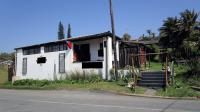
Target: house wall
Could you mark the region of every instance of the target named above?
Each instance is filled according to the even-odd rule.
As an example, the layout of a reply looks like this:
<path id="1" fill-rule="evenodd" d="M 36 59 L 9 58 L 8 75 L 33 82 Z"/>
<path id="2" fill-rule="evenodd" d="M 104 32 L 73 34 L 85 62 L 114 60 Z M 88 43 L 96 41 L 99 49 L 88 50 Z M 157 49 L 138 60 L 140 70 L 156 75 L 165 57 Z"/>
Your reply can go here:
<path id="1" fill-rule="evenodd" d="M 16 76 L 17 76 L 23 79 L 29 78 L 34 79 L 46 79 L 51 80 L 55 78 L 55 73 L 58 78 L 61 74 L 59 74 L 59 67 L 58 69 L 59 63 L 59 53 L 65 53 L 69 55 L 70 54 L 70 50 L 65 51 L 53 52 L 45 53 L 41 52 L 41 54 L 27 55 L 23 55 L 22 50 L 23 49 L 19 49 L 18 51 L 17 49 L 17 67 Z M 22 66 L 23 58 L 27 58 L 27 73 L 26 75 L 22 75 Z M 37 60 L 38 57 L 46 57 L 47 60 L 46 63 L 42 64 L 37 64 L 36 60 Z M 72 64 L 70 63 L 66 63 L 68 59 L 69 56 L 66 55 L 65 62 L 66 69 L 67 67 L 68 66 Z"/>
<path id="2" fill-rule="evenodd" d="M 90 48 L 91 61 L 103 60 L 103 57 L 99 57 L 98 55 L 98 51 L 100 48 L 100 43 L 103 43 L 103 39 L 101 38 L 99 39 L 95 39 L 87 41 L 88 40 L 84 41 L 74 42 L 77 44 L 89 44 Z"/>
<path id="3" fill-rule="evenodd" d="M 23 55 L 22 49 L 17 49 L 16 52 L 16 73 L 17 79 L 38 79 L 40 80 L 45 79 L 50 80 L 59 79 L 66 76 L 66 74 L 70 74 L 72 72 L 77 72 L 75 71 L 82 72 L 93 72 L 98 74 L 102 74 L 103 79 L 110 79 L 110 71 L 112 68 L 113 53 L 112 50 L 112 38 L 110 37 L 103 37 L 105 38 L 91 40 L 76 42 L 76 44 L 90 44 L 90 47 L 91 61 L 97 61 L 102 60 L 103 66 L 103 68 L 99 69 L 82 69 L 82 62 L 73 62 L 73 49 L 69 49 L 64 51 L 60 51 L 44 53 L 44 48 L 45 47 L 41 46 L 41 54 Z M 65 69 L 66 73 L 59 73 L 59 54 L 61 53 L 65 53 Z M 104 47 L 104 57 L 99 57 L 98 55 L 98 51 L 100 47 L 100 43 L 104 44 L 103 41 L 106 41 L 107 47 Z M 23 58 L 27 58 L 27 73 L 26 75 L 22 75 L 22 66 Z M 36 60 L 37 60 L 38 57 L 46 57 L 47 61 L 43 64 L 37 64 Z M 116 54 L 119 54 L 119 50 L 118 53 Z"/>

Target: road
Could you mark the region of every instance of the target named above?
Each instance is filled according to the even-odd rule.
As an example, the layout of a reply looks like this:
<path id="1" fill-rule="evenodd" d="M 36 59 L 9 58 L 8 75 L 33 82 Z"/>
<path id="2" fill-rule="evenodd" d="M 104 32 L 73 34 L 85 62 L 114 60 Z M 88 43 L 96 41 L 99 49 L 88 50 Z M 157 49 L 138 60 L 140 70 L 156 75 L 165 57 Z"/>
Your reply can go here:
<path id="1" fill-rule="evenodd" d="M 100 92 L 79 91 L 61 90 L 42 90 L 44 91 L 38 90 L 10 90 L 0 89 L 0 112 L 200 112 L 200 101 L 188 100 L 176 100 L 153 98 L 136 97 L 128 96 L 123 96 Z"/>

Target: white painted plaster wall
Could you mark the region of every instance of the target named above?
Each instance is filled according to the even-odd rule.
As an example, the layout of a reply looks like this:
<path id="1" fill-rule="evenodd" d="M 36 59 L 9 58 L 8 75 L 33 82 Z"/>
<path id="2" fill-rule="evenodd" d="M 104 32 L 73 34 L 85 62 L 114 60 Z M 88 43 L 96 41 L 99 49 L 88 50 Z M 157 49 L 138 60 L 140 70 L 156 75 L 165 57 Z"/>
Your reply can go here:
<path id="1" fill-rule="evenodd" d="M 76 44 L 90 44 L 90 48 L 91 60 L 92 61 L 102 60 L 103 64 L 103 68 L 101 69 L 82 69 L 82 63 L 80 62 L 73 62 L 73 49 L 69 49 L 64 51 L 60 51 L 54 52 L 44 53 L 44 48 L 45 47 L 41 46 L 41 53 L 39 54 L 27 55 L 23 55 L 22 50 L 23 49 L 17 49 L 16 52 L 16 76 L 20 79 L 37 79 L 41 80 L 43 79 L 54 80 L 55 78 L 60 79 L 61 76 L 66 76 L 64 75 L 69 74 L 72 72 L 77 72 L 75 71 L 82 72 L 92 72 L 100 74 L 102 74 L 103 79 L 106 79 L 106 75 L 108 76 L 107 78 L 110 79 L 110 71 L 112 68 L 113 53 L 112 52 L 112 38 L 110 37 L 105 37 L 101 39 L 98 39 L 84 41 L 76 42 Z M 59 74 L 59 54 L 61 53 L 65 53 L 65 69 L 66 73 L 61 74 L 60 72 Z M 100 43 L 103 43 L 103 40 L 107 42 L 107 47 L 108 48 L 104 47 L 104 57 L 98 57 L 98 51 L 100 47 Z M 26 75 L 22 75 L 22 66 L 23 58 L 27 58 L 27 73 Z M 46 63 L 42 64 L 37 64 L 36 60 L 37 60 L 38 57 L 46 57 L 47 60 Z M 119 54 L 119 50 L 118 53 L 116 54 Z M 116 48 L 119 49 L 119 47 Z M 107 59 L 106 58 L 107 55 Z"/>

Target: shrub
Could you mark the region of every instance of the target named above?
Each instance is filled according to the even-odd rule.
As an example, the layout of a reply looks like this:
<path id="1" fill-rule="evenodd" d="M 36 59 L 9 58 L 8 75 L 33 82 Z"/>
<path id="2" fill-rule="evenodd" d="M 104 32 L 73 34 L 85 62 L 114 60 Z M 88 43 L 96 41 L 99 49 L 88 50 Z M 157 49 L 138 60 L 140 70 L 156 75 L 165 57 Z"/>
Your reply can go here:
<path id="1" fill-rule="evenodd" d="M 50 84 L 50 81 L 46 80 L 40 80 L 26 79 L 21 79 L 23 80 L 18 80 L 13 83 L 14 86 L 33 86 L 42 87 Z"/>
<path id="2" fill-rule="evenodd" d="M 112 81 L 115 80 L 115 72 L 114 74 L 115 70 L 112 68 L 110 71 L 111 79 Z"/>
<path id="3" fill-rule="evenodd" d="M 161 90 L 161 92 L 160 90 L 158 94 L 164 96 L 168 96 L 173 97 L 171 96 L 180 97 L 192 97 L 197 96 L 200 94 L 195 91 L 187 87 L 175 88 L 177 87 L 170 87 L 165 89 L 167 90 L 165 91 Z"/>
<path id="4" fill-rule="evenodd" d="M 88 76 L 88 81 L 91 83 L 100 82 L 101 81 L 101 77 L 99 75 L 95 74 L 92 74 Z"/>
<path id="5" fill-rule="evenodd" d="M 42 87 L 47 86 L 53 84 L 63 84 L 61 83 L 67 84 L 82 83 L 93 83 L 100 82 L 101 80 L 101 79 L 100 75 L 90 72 L 92 73 L 87 73 L 87 74 L 83 72 L 83 73 L 78 72 L 76 71 L 77 72 L 73 72 L 69 74 L 67 74 L 69 75 L 65 77 L 65 79 L 51 81 L 47 80 L 40 80 L 26 79 L 18 80 L 13 83 L 14 86 L 27 86 L 38 87 Z"/>
<path id="6" fill-rule="evenodd" d="M 81 73 L 76 71 L 74 72 L 70 72 L 72 73 L 68 74 L 68 77 L 64 80 L 68 80 L 72 82 L 70 83 L 93 83 L 101 81 L 102 77 L 101 79 L 100 75 L 97 74 L 92 72 L 88 73 L 85 72 Z"/>

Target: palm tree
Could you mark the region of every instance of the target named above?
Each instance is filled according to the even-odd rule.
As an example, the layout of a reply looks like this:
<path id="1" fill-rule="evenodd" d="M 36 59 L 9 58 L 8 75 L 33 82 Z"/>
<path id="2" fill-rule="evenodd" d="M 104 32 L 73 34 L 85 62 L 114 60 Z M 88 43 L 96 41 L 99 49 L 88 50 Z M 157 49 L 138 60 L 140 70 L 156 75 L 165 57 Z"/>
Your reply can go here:
<path id="1" fill-rule="evenodd" d="M 197 19 L 198 19 L 199 14 L 194 11 L 195 10 L 189 11 L 191 10 L 185 10 L 184 12 L 180 13 L 181 17 L 180 19 L 182 24 L 181 23 L 182 27 L 182 30 L 188 31 L 188 33 L 191 33 L 194 29 L 196 25 L 198 25 Z"/>
<path id="2" fill-rule="evenodd" d="M 199 40 L 194 39 L 197 36 L 195 35 L 199 35 L 199 30 L 195 28 L 198 28 L 199 26 L 199 22 L 197 21 L 199 14 L 194 11 L 195 10 L 189 11 L 191 10 L 185 10 L 184 12 L 180 13 L 181 17 L 180 19 L 181 21 L 181 35 L 183 39 L 184 43 L 185 43 L 187 44 L 183 47 L 191 47 L 189 46 L 191 42 L 194 42 L 189 40 L 193 40 L 193 39 L 197 42 Z"/>
<path id="3" fill-rule="evenodd" d="M 198 23 L 197 21 L 198 17 L 198 13 L 197 13 L 193 10 L 194 11 L 186 10 L 184 12 L 180 13 L 181 17 L 180 18 L 174 17 L 170 17 L 165 20 L 163 25 L 160 29 L 160 37 L 161 35 L 160 43 L 165 47 L 175 48 L 178 49 L 182 47 L 183 47 L 183 42 L 188 39 L 191 38 L 192 33 L 194 30 L 197 25 L 198 27 Z"/>
<path id="4" fill-rule="evenodd" d="M 195 54 L 197 50 L 200 50 L 200 32 L 199 27 L 200 29 L 200 24 L 197 19 L 198 19 L 199 14 L 194 11 L 195 10 L 189 11 L 191 10 L 185 10 L 184 12 L 180 13 L 180 18 L 174 17 L 170 17 L 165 20 L 163 25 L 160 29 L 160 43 L 166 48 L 173 48 L 173 51 L 172 51 L 174 54 L 174 51 L 178 51 L 179 56 L 175 55 L 176 57 L 174 58 L 183 58 L 187 60 L 189 66 L 193 72 L 191 75 L 196 74 L 199 70 L 196 69 L 199 68 L 200 64 L 197 60 L 199 59 L 198 54 L 197 55 L 193 55 Z M 198 64 L 198 68 L 197 66 Z"/>
<path id="5" fill-rule="evenodd" d="M 178 36 L 179 32 L 179 28 L 180 22 L 177 18 L 178 17 L 169 17 L 169 19 L 168 17 L 166 21 L 165 19 L 163 26 L 159 29 L 160 31 L 160 44 L 165 48 L 176 48 L 177 41 L 176 40 Z"/>

